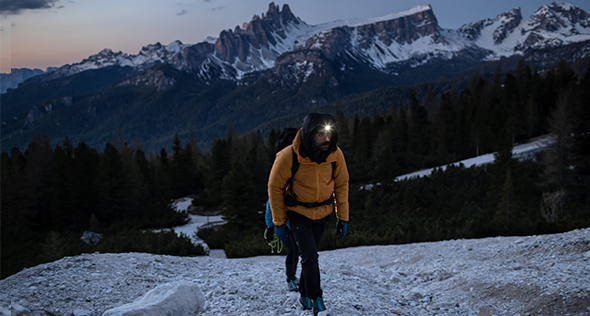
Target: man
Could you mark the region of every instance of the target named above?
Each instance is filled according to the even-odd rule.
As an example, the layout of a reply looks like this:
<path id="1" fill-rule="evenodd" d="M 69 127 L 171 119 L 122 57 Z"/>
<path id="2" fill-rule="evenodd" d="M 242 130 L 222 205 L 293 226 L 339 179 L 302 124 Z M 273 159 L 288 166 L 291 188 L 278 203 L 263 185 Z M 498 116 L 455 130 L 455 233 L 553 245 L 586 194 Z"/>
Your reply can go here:
<path id="1" fill-rule="evenodd" d="M 278 152 L 271 171 L 268 184 L 268 191 L 276 234 L 280 239 L 292 233 L 301 254 L 302 268 L 299 285 L 300 301 L 304 309 L 313 309 L 314 315 L 327 315 L 321 287 L 318 257 L 318 249 L 327 223 L 333 210 L 333 202 L 337 204 L 336 213 L 338 219 L 337 234 L 339 238 L 345 237 L 348 221 L 348 190 L 349 176 L 343 153 L 337 145 L 338 136 L 335 119 L 329 114 L 310 113 L 304 119 L 302 128 L 298 132 L 293 144 Z M 292 175 L 293 159 L 297 159 L 297 171 Z M 290 223 L 290 230 L 285 225 L 287 219 Z"/>

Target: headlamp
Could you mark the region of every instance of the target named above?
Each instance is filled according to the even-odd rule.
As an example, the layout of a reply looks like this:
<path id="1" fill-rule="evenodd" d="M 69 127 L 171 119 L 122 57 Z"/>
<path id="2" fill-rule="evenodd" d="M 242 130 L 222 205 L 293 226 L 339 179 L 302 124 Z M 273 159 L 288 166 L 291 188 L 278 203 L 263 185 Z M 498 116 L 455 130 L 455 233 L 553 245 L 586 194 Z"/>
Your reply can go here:
<path id="1" fill-rule="evenodd" d="M 330 125 L 326 125 L 325 128 L 326 131 L 329 132 L 331 128 L 331 126 Z"/>

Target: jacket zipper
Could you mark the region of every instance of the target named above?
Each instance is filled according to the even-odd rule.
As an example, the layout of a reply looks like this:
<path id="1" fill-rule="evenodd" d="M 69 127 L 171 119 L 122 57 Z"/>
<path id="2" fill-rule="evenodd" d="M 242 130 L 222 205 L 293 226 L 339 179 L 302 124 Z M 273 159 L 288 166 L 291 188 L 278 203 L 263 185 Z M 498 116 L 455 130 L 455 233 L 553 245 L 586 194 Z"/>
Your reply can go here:
<path id="1" fill-rule="evenodd" d="M 316 164 L 316 201 L 319 201 L 320 189 L 320 184 L 319 177 L 321 168 L 321 164 Z"/>

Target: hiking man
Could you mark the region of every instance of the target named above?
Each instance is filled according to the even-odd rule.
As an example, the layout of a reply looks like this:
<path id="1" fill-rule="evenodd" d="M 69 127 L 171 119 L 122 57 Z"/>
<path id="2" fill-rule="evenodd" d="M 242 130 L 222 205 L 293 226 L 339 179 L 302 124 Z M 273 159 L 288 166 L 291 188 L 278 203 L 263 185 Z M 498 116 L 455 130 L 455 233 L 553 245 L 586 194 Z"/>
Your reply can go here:
<path id="1" fill-rule="evenodd" d="M 280 239 L 292 233 L 301 254 L 302 268 L 299 285 L 300 301 L 304 309 L 313 309 L 314 315 L 327 315 L 321 288 L 318 249 L 327 223 L 330 219 L 333 209 L 333 203 L 337 204 L 336 213 L 338 218 L 337 235 L 340 239 L 346 235 L 348 216 L 348 194 L 349 176 L 343 153 L 337 145 L 338 137 L 336 122 L 333 116 L 326 114 L 310 113 L 304 119 L 302 128 L 298 132 L 292 144 L 279 152 L 276 156 L 269 178 L 268 191 L 275 229 L 275 233 Z M 290 230 L 285 224 L 288 219 L 290 223 Z"/>
<path id="2" fill-rule="evenodd" d="M 281 236 L 277 236 L 285 247 L 286 251 L 285 269 L 287 278 L 287 289 L 290 291 L 299 291 L 299 281 L 296 277 L 296 272 L 299 259 L 299 252 L 296 243 L 292 234 L 285 236 L 284 234 Z M 275 153 L 277 153 L 286 147 L 292 144 L 294 139 L 298 132 L 298 128 L 285 128 L 278 137 L 275 146 Z M 268 202 L 267 200 L 265 217 L 265 221 L 267 228 L 264 233 L 264 237 L 269 244 L 269 246 L 274 239 L 275 233 L 274 234 L 275 226 L 273 222 L 272 213 L 269 200 Z M 288 220 L 286 223 L 287 228 L 291 228 Z"/>

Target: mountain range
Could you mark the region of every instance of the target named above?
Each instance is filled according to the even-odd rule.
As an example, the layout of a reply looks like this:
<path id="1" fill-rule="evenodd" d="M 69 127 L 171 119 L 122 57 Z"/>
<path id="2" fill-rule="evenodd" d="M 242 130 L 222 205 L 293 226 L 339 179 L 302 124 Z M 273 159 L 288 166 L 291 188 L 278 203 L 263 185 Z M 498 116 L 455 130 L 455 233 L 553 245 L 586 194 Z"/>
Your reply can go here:
<path id="1" fill-rule="evenodd" d="M 521 59 L 538 72 L 549 69 L 562 59 L 572 63 L 578 72 L 584 72 L 590 62 L 590 18 L 587 12 L 571 4 L 554 3 L 541 7 L 527 19 L 523 18 L 519 7 L 491 18 L 466 24 L 456 30 L 440 28 L 431 5 L 424 5 L 376 18 L 343 20 L 311 26 L 292 13 L 287 3 L 281 8 L 270 2 L 267 12 L 240 26 L 221 31 L 218 37 L 195 44 L 184 44 L 177 40 L 165 46 L 159 43 L 145 46 L 136 56 L 106 49 L 82 61 L 34 76 L 2 94 L 2 151 L 7 152 L 13 147 L 24 149 L 36 133 L 46 132 L 56 143 L 68 136 L 74 143 L 83 141 L 90 146 L 100 149 L 117 135 L 123 134 L 128 141 L 140 142 L 148 151 L 171 146 L 175 134 L 186 140 L 193 136 L 205 147 L 212 139 L 226 137 L 228 129 L 239 134 L 254 130 L 266 132 L 271 128 L 297 123 L 304 112 L 333 109 L 337 100 L 351 95 L 365 93 L 381 87 L 398 87 L 402 89 L 420 84 L 463 79 L 476 73 L 491 73 L 499 67 L 508 72 Z M 351 115 L 371 110 L 371 103 L 366 108 L 350 110 L 346 114 Z M 392 103 L 404 104 L 403 93 Z"/>

